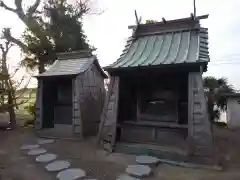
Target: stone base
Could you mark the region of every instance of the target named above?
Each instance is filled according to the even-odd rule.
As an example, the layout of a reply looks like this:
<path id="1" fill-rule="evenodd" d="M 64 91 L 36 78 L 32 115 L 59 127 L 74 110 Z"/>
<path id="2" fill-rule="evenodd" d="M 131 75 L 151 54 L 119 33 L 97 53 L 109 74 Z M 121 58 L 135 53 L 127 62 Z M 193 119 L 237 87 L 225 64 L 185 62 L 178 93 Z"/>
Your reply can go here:
<path id="1" fill-rule="evenodd" d="M 71 168 L 73 169 L 67 169 L 62 171 L 57 174 L 57 179 L 62 180 L 74 180 L 78 179 L 85 178 L 86 174 L 85 171 L 81 170 L 83 169 Z"/>
<path id="2" fill-rule="evenodd" d="M 142 155 L 136 157 L 136 162 L 139 164 L 143 165 L 147 165 L 151 167 L 156 167 L 160 161 L 158 158 L 150 156 Z"/>
<path id="3" fill-rule="evenodd" d="M 45 169 L 46 167 L 47 171 L 52 171 L 50 172 L 56 171 L 60 171 L 66 169 L 70 166 L 70 163 L 66 161 L 57 160 L 59 161 L 54 161 L 45 166 Z"/>
<path id="4" fill-rule="evenodd" d="M 129 165 L 126 170 L 126 174 L 127 173 L 132 176 L 137 178 L 141 178 L 150 176 L 152 172 L 151 168 L 149 166 L 143 165 Z"/>

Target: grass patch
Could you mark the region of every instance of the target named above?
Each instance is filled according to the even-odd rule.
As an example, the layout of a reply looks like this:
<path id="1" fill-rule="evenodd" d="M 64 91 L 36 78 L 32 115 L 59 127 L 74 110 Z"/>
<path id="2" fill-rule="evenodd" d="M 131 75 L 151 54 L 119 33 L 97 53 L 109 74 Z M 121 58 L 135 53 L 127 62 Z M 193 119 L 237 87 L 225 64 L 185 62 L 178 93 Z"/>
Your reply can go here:
<path id="1" fill-rule="evenodd" d="M 34 124 L 34 117 L 30 114 L 29 113 L 26 109 L 25 107 L 29 105 L 34 103 L 36 99 L 34 98 L 32 98 L 30 99 L 26 102 L 27 103 L 21 104 L 17 107 L 19 108 L 15 108 L 16 118 L 18 124 L 21 125 L 27 125 L 32 124 L 30 125 Z M 26 101 L 26 98 L 25 100 L 23 99 L 18 99 L 18 103 L 23 102 L 21 101 Z"/>

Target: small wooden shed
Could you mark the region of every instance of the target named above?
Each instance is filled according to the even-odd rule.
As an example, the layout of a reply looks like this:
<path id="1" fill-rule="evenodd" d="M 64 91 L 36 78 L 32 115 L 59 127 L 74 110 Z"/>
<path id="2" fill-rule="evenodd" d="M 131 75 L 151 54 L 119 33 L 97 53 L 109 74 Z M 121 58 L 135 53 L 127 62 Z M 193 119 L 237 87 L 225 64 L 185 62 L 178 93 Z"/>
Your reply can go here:
<path id="1" fill-rule="evenodd" d="M 209 16 L 205 15 L 194 18 L 193 17 L 149 24 L 141 24 L 129 27 L 133 29 L 133 34 L 128 40 L 124 50 L 119 59 L 114 63 L 104 68 L 110 75 L 110 83 L 101 119 L 98 137 L 104 148 L 111 151 L 118 149 L 118 147 L 136 147 L 136 151 L 143 147 L 146 149 L 154 149 L 165 146 L 172 147 L 169 149 L 176 149 L 193 154 L 197 154 L 211 156 L 213 149 L 213 137 L 207 111 L 202 78 L 202 73 L 207 70 L 207 65 L 209 61 L 208 44 L 208 29 L 201 27 L 199 21 Z"/>
<path id="2" fill-rule="evenodd" d="M 37 90 L 36 115 L 35 129 L 44 129 L 46 130 L 41 132 L 48 132 L 52 136 L 57 135 L 70 136 L 73 134 L 77 134 L 81 137 L 96 135 L 98 129 L 98 125 L 100 121 L 100 115 L 102 111 L 105 94 L 104 79 L 108 77 L 101 68 L 96 57 L 91 52 L 85 51 L 80 51 L 76 52 L 68 52 L 59 54 L 57 59 L 50 68 L 43 73 L 37 76 L 39 83 Z"/>
<path id="3" fill-rule="evenodd" d="M 224 93 L 226 94 L 222 94 L 226 97 L 227 101 L 227 110 L 226 115 L 227 119 L 227 124 L 228 128 L 233 129 L 240 129 L 240 93 Z"/>

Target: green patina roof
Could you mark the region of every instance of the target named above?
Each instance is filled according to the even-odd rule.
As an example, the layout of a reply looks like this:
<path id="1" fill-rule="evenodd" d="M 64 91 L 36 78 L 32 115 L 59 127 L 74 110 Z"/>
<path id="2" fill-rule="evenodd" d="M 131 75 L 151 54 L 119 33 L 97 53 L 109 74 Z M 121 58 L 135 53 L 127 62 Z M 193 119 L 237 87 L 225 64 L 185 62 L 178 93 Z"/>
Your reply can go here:
<path id="1" fill-rule="evenodd" d="M 116 62 L 104 68 L 107 70 L 112 69 L 116 69 L 130 67 L 137 67 L 166 65 L 175 64 L 192 63 L 209 62 L 208 41 L 208 30 L 205 28 L 201 28 L 198 22 L 199 21 L 190 20 L 183 22 L 176 21 L 165 24 L 161 23 L 153 25 L 140 25 L 135 32 L 132 37 L 128 39 L 127 44 L 120 57 Z"/>

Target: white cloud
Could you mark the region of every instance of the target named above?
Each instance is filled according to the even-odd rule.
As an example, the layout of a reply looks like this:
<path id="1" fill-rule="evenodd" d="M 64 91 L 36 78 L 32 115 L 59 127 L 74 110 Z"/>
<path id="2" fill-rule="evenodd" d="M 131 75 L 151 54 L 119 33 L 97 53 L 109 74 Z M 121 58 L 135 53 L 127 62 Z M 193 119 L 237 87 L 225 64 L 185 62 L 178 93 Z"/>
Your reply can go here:
<path id="1" fill-rule="evenodd" d="M 105 66 L 106 65 L 116 61 L 124 47 L 126 38 L 131 35 L 131 31 L 128 29 L 128 25 L 135 24 L 134 10 L 136 9 L 139 16 L 142 16 L 143 21 L 150 19 L 159 20 L 164 16 L 167 20 L 169 19 L 180 18 L 189 16 L 192 11 L 193 13 L 193 0 L 147 0 L 92 0 L 99 3 L 91 4 L 96 8 L 105 9 L 106 11 L 101 15 L 94 15 L 86 17 L 84 21 L 84 27 L 89 40 L 98 49 L 97 52 L 101 65 Z M 198 15 L 206 14 L 210 14 L 209 19 L 202 21 L 202 26 L 209 28 L 209 38 L 210 54 L 212 63 L 209 64 L 209 71 L 205 74 L 219 77 L 224 76 L 228 78 L 230 83 L 233 84 L 240 89 L 240 73 L 238 69 L 240 68 L 240 54 L 239 50 L 240 44 L 240 33 L 238 33 L 240 25 L 240 15 L 239 10 L 240 4 L 240 0 L 210 0 L 196 0 Z M 0 22 L 0 27 L 13 27 L 13 34 L 17 37 L 19 37 L 24 28 L 23 23 L 19 20 L 17 16 L 0 8 L 0 15 L 2 18 Z M 17 62 L 18 60 L 17 50 L 10 56 L 16 59 Z M 29 4 L 33 2 L 30 0 L 24 0 L 23 2 Z M 219 65 L 221 60 L 229 63 Z M 234 65 L 233 62 L 239 62 Z M 11 4 L 10 1 L 7 3 Z"/>

